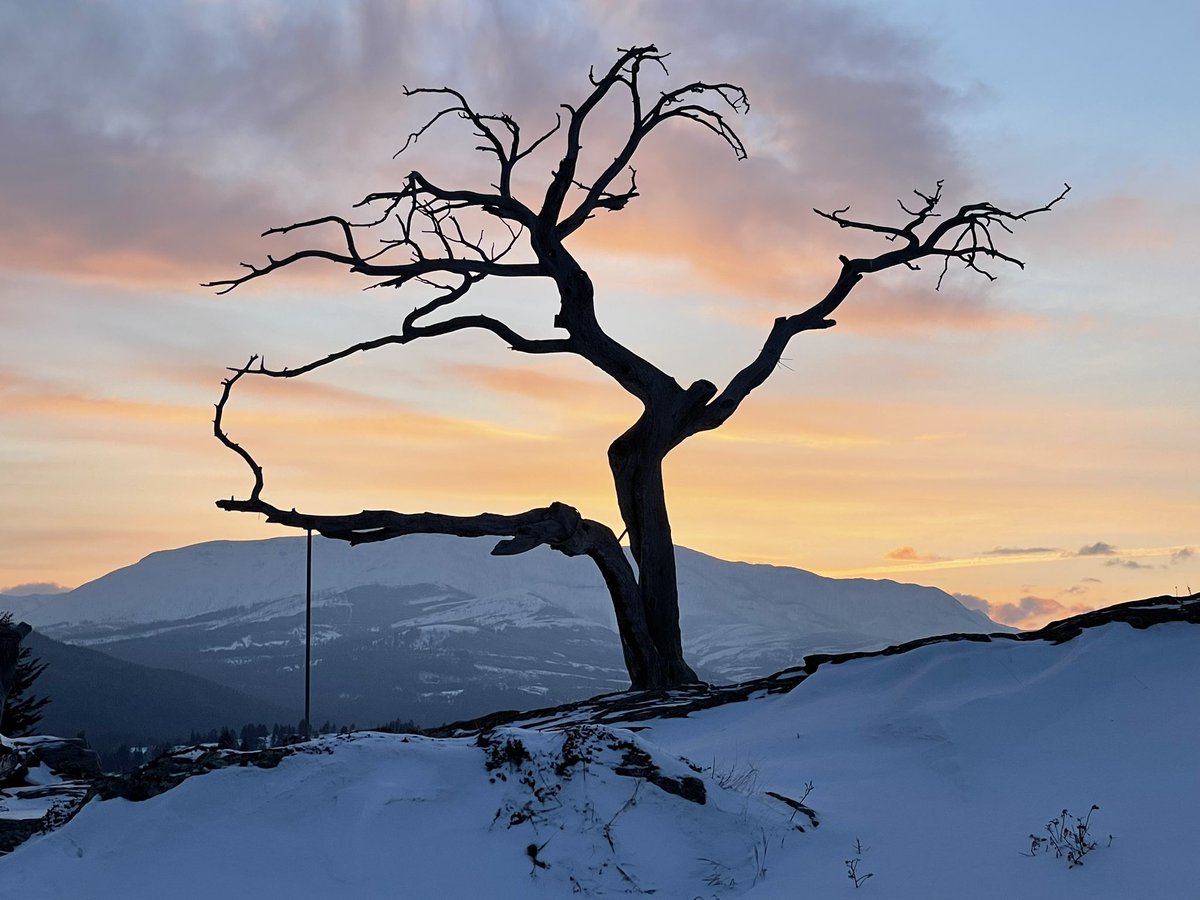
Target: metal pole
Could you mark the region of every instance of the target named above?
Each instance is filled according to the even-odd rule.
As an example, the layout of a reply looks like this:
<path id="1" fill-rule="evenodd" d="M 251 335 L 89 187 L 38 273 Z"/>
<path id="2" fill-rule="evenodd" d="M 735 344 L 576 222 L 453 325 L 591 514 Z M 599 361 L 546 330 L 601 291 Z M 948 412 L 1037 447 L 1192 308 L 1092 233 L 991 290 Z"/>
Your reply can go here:
<path id="1" fill-rule="evenodd" d="M 311 636 L 312 614 L 312 531 L 310 527 L 307 532 L 306 591 L 305 686 L 304 715 L 306 738 L 311 738 L 312 734 L 311 719 Z"/>

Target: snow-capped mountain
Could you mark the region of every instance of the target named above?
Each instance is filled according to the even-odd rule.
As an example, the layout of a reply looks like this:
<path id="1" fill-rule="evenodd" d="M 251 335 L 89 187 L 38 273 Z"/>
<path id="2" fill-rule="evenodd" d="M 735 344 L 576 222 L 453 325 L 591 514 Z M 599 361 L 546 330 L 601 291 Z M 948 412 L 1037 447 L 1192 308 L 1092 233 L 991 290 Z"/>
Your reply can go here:
<path id="1" fill-rule="evenodd" d="M 756 626 L 774 633 L 830 634 L 837 643 L 892 641 L 942 632 L 1003 630 L 980 612 L 967 609 L 941 590 L 887 581 L 824 578 L 795 568 L 729 562 L 677 547 L 682 612 L 687 638 L 699 642 L 712 627 Z M 3 598 L 5 605 L 17 616 L 52 633 L 61 624 L 131 625 L 184 619 L 278 600 L 298 601 L 305 585 L 304 538 L 278 538 L 260 541 L 215 541 L 157 553 L 63 594 Z M 585 558 L 567 558 L 544 547 L 513 557 L 491 557 L 492 539 L 467 539 L 436 535 L 416 535 L 358 547 L 317 538 L 315 542 L 313 584 L 318 596 L 364 586 L 400 587 L 434 583 L 480 599 L 530 594 L 585 620 L 611 627 L 614 620 L 608 597 L 595 567 Z"/>
<path id="2" fill-rule="evenodd" d="M 499 709 L 558 702 L 627 687 L 608 594 L 590 560 L 568 558 L 544 548 L 515 557 L 492 557 L 492 540 L 421 535 L 360 547 L 318 539 L 314 546 L 314 720 L 361 725 L 408 718 L 429 725 Z M 282 706 L 295 706 L 302 682 L 305 543 L 302 537 L 248 542 L 213 542 L 157 553 L 62 595 L 4 599 L 17 615 L 58 640 L 88 646 L 135 664 L 182 670 Z M 939 633 L 1000 631 L 1005 629 L 939 590 L 887 581 L 837 580 L 790 568 L 732 563 L 680 548 L 677 553 L 685 650 L 702 677 L 721 682 L 759 675 L 799 662 L 810 652 L 864 649 Z"/>

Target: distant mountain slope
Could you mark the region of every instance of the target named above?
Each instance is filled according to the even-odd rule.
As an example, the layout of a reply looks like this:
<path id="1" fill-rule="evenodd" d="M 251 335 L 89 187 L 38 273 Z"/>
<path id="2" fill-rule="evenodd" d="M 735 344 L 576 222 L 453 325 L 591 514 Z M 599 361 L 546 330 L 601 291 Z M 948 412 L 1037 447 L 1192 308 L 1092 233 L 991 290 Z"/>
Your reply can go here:
<path id="1" fill-rule="evenodd" d="M 400 718 L 431 725 L 491 711 L 580 698 L 628 687 L 617 638 L 607 627 L 582 619 L 534 594 L 514 591 L 479 598 L 439 585 L 421 584 L 398 587 L 366 586 L 327 592 L 315 600 L 313 616 L 313 720 L 368 726 Z M 282 705 L 295 705 L 303 692 L 304 616 L 302 600 L 288 598 L 184 620 L 133 625 L 79 625 L 55 629 L 62 638 L 99 647 L 111 655 L 142 665 L 177 668 Z"/>
<path id="2" fill-rule="evenodd" d="M 898 639 L 896 628 L 906 629 L 914 637 L 938 632 L 1004 630 L 981 613 L 967 609 L 943 591 L 887 581 L 829 579 L 795 568 L 726 562 L 685 548 L 676 548 L 685 628 L 740 624 L 798 627 L 809 633 L 851 631 L 868 638 Z M 302 594 L 304 583 L 304 538 L 279 538 L 260 541 L 215 541 L 157 553 L 63 594 L 3 598 L 16 616 L 41 627 L 62 623 L 150 622 L 180 619 Z M 395 586 L 438 583 L 478 597 L 513 591 L 528 591 L 593 622 L 611 626 L 614 615 L 598 573 L 588 559 L 566 557 L 543 547 L 514 557 L 491 557 L 492 539 L 467 539 L 436 535 L 415 535 L 358 547 L 321 539 L 315 540 L 313 582 L 316 593 L 368 585 Z"/>
<path id="3" fill-rule="evenodd" d="M 235 727 L 247 723 L 297 722 L 302 716 L 302 707 L 276 705 L 195 676 L 176 671 L 133 664 L 87 648 L 68 645 L 34 632 L 25 640 L 32 654 L 48 665 L 35 684 L 34 694 L 51 697 L 39 729 L 43 733 L 70 736 L 85 730 L 93 746 L 107 750 L 126 742 L 129 746 L 150 745 L 169 738 L 185 739 L 193 729 L 204 732 L 227 725 Z"/>
<path id="4" fill-rule="evenodd" d="M 492 540 L 419 535 L 359 548 L 321 539 L 314 547 L 314 719 L 365 725 L 403 717 L 427 726 L 502 709 L 578 699 L 628 686 L 609 599 L 593 564 L 542 549 L 515 557 L 491 557 Z M 157 553 L 61 596 L 7 599 L 16 613 L 62 641 L 98 647 L 127 662 L 186 671 L 278 705 L 294 706 L 302 691 L 304 538 L 285 538 L 251 542 L 216 542 Z M 933 634 L 1005 630 L 938 589 L 885 581 L 828 579 L 798 569 L 727 562 L 678 547 L 677 552 L 685 649 L 701 677 L 722 683 L 762 675 L 798 662 L 813 652 L 869 649 Z"/>

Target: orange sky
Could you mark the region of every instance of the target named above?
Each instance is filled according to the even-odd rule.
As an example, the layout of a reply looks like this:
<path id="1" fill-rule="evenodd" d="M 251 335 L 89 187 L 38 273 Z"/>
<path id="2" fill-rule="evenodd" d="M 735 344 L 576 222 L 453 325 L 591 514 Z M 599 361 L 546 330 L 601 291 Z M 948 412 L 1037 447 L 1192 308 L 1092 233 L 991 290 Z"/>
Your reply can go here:
<path id="1" fill-rule="evenodd" d="M 1193 456 L 1200 437 L 1192 256 L 1200 201 L 1183 148 L 1196 146 L 1196 124 L 1178 121 L 1195 63 L 1161 46 L 1116 74 L 1095 47 L 1141 53 L 1132 33 L 1174 40 L 1143 16 L 1104 7 L 1085 51 L 1059 47 L 1053 20 L 1009 34 L 979 13 L 953 12 L 927 35 L 919 10 L 765 2 L 733 21 L 713 5 L 409 4 L 361 1 L 336 10 L 264 4 L 194 4 L 150 14 L 134 3 L 79 4 L 68 30 L 65 9 L 39 9 L 0 37 L 0 140 L 9 155 L 0 174 L 0 327 L 8 340 L 0 365 L 0 587 L 39 582 L 75 585 L 159 549 L 207 539 L 268 537 L 280 531 L 211 504 L 248 488 L 246 469 L 210 436 L 222 369 L 262 352 L 273 365 L 292 365 L 395 329 L 414 301 L 311 265 L 219 298 L 196 286 L 287 245 L 255 237 L 266 227 L 338 210 L 420 164 L 447 181 L 487 178 L 468 135 L 451 124 L 396 163 L 390 157 L 423 112 L 399 96 L 400 83 L 451 83 L 539 128 L 586 89 L 586 62 L 607 65 L 614 47 L 644 32 L 672 51 L 672 77 L 738 80 L 750 90 L 752 114 L 739 125 L 752 156 L 742 164 L 699 129 L 657 133 L 638 164 L 639 199 L 588 224 L 572 245 L 594 278 L 603 323 L 685 383 L 700 376 L 721 383 L 756 352 L 774 317 L 807 307 L 831 283 L 838 254 L 867 246 L 808 211 L 852 204 L 856 215 L 886 219 L 909 191 L 945 177 L 948 201 L 1038 206 L 1071 181 L 1070 198 L 1008 240 L 1028 268 L 1003 270 L 995 284 L 958 271 L 935 293 L 936 272 L 894 272 L 862 284 L 839 312 L 837 329 L 798 336 L 781 368 L 724 429 L 692 439 L 667 460 L 676 542 L 722 557 L 800 566 L 822 574 L 912 580 L 958 593 L 999 620 L 1025 625 L 1119 600 L 1200 589 L 1200 490 Z M 321 513 L 385 506 L 406 511 L 512 512 L 558 499 L 616 525 L 604 450 L 637 413 L 636 404 L 579 360 L 518 356 L 485 337 L 457 337 L 359 357 L 301 380 L 240 389 L 229 409 L 229 431 L 266 465 L 268 500 Z M 554 303 L 543 285 L 482 284 L 468 303 L 547 336 Z M 519 58 L 496 52 L 498 34 L 540 50 Z M 1024 41 L 1026 66 L 995 65 Z M 1015 23 L 1044 14 L 1016 2 Z M 1152 88 L 1128 104 L 1129 79 Z M 552 8 L 579 25 L 560 33 Z M 538 160 L 521 189 L 538 191 Z"/>

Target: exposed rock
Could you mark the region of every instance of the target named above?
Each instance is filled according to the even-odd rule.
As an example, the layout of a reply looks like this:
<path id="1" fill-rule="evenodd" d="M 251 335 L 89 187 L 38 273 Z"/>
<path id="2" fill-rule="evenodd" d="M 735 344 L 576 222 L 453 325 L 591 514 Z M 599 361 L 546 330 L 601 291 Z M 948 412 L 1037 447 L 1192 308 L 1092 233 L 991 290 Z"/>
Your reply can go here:
<path id="1" fill-rule="evenodd" d="M 673 777 L 664 773 L 650 755 L 641 748 L 623 741 L 618 748 L 624 751 L 621 763 L 613 769 L 615 773 L 622 776 L 643 778 L 665 792 L 700 805 L 705 805 L 707 799 L 705 786 L 702 780 L 694 776 Z"/>
<path id="2" fill-rule="evenodd" d="M 169 790 L 188 778 L 231 766 L 254 766 L 260 768 L 274 768 L 286 756 L 294 752 L 317 752 L 306 744 L 253 751 L 236 751 L 207 746 L 190 747 L 160 756 L 133 772 L 125 775 L 103 775 L 93 780 L 96 795 L 105 800 L 119 797 L 133 801 L 145 800 Z"/>
<path id="3" fill-rule="evenodd" d="M 29 838 L 43 830 L 41 819 L 10 819 L 0 818 L 0 856 L 9 853 Z"/>
<path id="4" fill-rule="evenodd" d="M 25 751 L 37 760 L 44 763 L 59 775 L 77 779 L 89 779 L 101 775 L 100 756 L 93 750 L 86 746 L 84 741 L 78 738 L 64 738 L 48 736 L 31 736 L 29 737 L 11 739 L 11 743 L 20 750 Z"/>
<path id="5" fill-rule="evenodd" d="M 289 752 L 330 752 L 304 745 L 245 753 L 202 746 L 183 749 L 159 757 L 129 776 L 101 774 L 98 756 L 78 739 L 36 736 L 16 739 L 0 739 L 0 856 L 11 851 L 30 837 L 64 825 L 90 800 L 120 798 L 137 801 L 158 795 L 190 777 L 233 765 L 273 768 Z"/>
<path id="6" fill-rule="evenodd" d="M 12 739 L 0 738 L 0 855 L 7 853 L 34 834 L 50 830 L 68 821 L 92 797 L 92 787 L 89 781 L 64 777 L 43 762 L 37 754 L 37 744 L 67 743 L 58 738 L 30 738 Z"/>
<path id="7" fill-rule="evenodd" d="M 728 685 L 695 684 L 665 691 L 626 691 L 602 695 L 585 700 L 531 711 L 503 711 L 425 731 L 433 737 L 470 736 L 507 725 L 559 730 L 582 723 L 626 725 L 655 718 L 685 717 L 694 712 L 728 703 L 746 700 L 755 695 L 787 693 L 820 668 L 858 659 L 896 655 L 933 644 L 950 642 L 1043 641 L 1060 644 L 1078 637 L 1084 630 L 1119 621 L 1139 630 L 1173 621 L 1200 625 L 1200 594 L 1182 598 L 1165 596 L 1120 604 L 1056 621 L 1034 631 L 990 634 L 959 633 L 927 637 L 877 650 L 807 656 L 802 665 L 787 668 L 772 675 Z"/>

